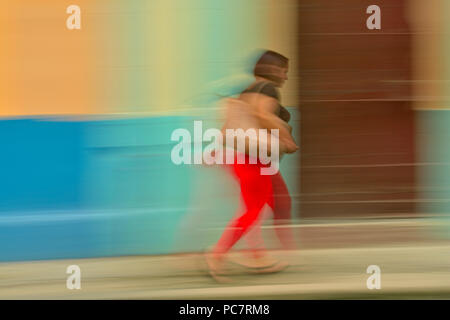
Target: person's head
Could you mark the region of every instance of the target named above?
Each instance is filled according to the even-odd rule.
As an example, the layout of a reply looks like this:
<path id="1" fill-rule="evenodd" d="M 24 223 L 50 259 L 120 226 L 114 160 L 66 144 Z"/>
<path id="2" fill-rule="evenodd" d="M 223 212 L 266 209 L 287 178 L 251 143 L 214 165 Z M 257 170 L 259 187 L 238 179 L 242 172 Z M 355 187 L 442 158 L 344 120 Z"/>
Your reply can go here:
<path id="1" fill-rule="evenodd" d="M 281 87 L 287 79 L 288 66 L 288 58 L 276 52 L 270 50 L 266 50 L 258 60 L 255 65 L 253 72 L 256 77 L 260 77 L 274 82 L 277 86 Z"/>

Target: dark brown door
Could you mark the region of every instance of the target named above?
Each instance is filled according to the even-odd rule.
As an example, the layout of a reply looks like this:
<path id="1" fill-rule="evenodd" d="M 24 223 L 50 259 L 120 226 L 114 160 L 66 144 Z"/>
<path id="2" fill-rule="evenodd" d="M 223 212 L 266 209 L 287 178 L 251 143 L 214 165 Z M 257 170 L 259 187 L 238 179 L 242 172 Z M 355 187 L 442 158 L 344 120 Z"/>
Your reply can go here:
<path id="1" fill-rule="evenodd" d="M 407 0 L 379 0 L 375 3 L 381 8 L 381 30 L 368 30 L 366 26 L 366 8 L 375 2 L 362 0 L 300 0 L 299 27 L 301 137 L 300 216 L 304 218 L 326 217 L 408 215 L 414 213 L 414 115 L 412 110 L 410 81 L 411 75 L 411 36 L 406 17 Z"/>

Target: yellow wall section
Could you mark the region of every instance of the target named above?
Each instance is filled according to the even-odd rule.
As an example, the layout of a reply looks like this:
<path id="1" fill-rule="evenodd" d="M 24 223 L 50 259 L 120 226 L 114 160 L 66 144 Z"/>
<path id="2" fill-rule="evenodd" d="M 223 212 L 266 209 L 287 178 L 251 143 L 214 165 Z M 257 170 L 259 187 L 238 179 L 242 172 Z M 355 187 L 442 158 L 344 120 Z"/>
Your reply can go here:
<path id="1" fill-rule="evenodd" d="M 260 47 L 279 51 L 290 58 L 290 79 L 281 91 L 283 105 L 298 106 L 297 48 L 296 43 L 298 7 L 295 0 L 231 0 L 225 3 L 194 0 L 187 2 L 176 0 L 157 0 L 136 2 L 96 0 L 25 0 L 17 1 L 10 0 L 0 2 L 0 66 L 2 70 L 0 77 L 0 116 L 64 114 L 175 114 L 193 110 L 196 106 L 192 101 L 213 86 L 211 82 L 236 74 L 248 53 Z M 66 25 L 66 7 L 74 3 L 81 7 L 81 30 L 67 30 Z M 226 43 L 226 50 L 217 52 L 215 45 Z M 140 70 L 134 70 L 141 67 L 148 71 L 148 76 L 142 78 Z M 141 93 L 139 87 L 148 86 L 148 92 Z M 143 53 L 133 53 L 138 49 L 144 49 Z M 135 44 L 142 41 L 142 46 Z"/>
<path id="2" fill-rule="evenodd" d="M 409 12 L 408 17 L 412 27 L 413 37 L 412 43 L 413 65 L 413 69 L 414 109 L 439 109 L 446 108 L 443 99 L 445 95 L 445 73 L 443 65 L 439 62 L 445 61 L 444 53 L 445 43 L 442 32 L 445 28 L 445 22 L 443 12 L 445 12 L 444 2 L 449 0 L 430 0 L 426 2 L 419 0 L 411 0 L 409 4 Z"/>

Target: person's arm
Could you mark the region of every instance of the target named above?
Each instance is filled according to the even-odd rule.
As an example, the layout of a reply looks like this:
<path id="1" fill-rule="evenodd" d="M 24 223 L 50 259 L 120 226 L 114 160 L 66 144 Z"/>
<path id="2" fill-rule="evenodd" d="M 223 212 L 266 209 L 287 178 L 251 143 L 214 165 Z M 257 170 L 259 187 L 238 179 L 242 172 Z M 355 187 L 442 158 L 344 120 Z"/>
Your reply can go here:
<path id="1" fill-rule="evenodd" d="M 286 153 L 292 153 L 298 150 L 299 147 L 296 144 L 291 134 L 292 130 L 291 126 L 276 115 L 276 112 L 278 108 L 278 102 L 276 99 L 263 95 L 259 94 L 257 100 L 257 104 L 254 110 L 254 116 L 258 119 L 260 123 L 264 128 L 271 129 L 279 129 L 279 136 L 280 142 L 284 145 Z"/>

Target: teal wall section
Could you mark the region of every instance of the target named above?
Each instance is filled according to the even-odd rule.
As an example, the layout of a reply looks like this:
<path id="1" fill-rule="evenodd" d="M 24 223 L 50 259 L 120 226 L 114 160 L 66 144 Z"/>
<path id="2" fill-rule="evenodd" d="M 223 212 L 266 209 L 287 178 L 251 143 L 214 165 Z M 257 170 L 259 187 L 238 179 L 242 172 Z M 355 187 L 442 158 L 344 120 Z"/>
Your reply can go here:
<path id="1" fill-rule="evenodd" d="M 438 227 L 438 231 L 436 235 L 445 238 L 450 238 L 450 230 L 448 229 L 450 220 L 450 149 L 448 145 L 450 141 L 450 110 L 423 110 L 417 111 L 418 126 L 416 139 L 418 148 L 418 161 L 421 165 L 417 168 L 418 184 L 420 189 L 419 198 L 422 200 L 417 211 L 426 214 L 432 214 L 445 223 Z"/>
<path id="2" fill-rule="evenodd" d="M 11 142 L 9 149 L 5 143 L 2 148 L 8 156 L 1 159 L 0 163 L 2 179 L 0 218 L 0 261 L 69 258 L 148 254 L 160 254 L 202 250 L 213 242 L 227 222 L 234 214 L 240 198 L 237 183 L 220 167 L 209 167 L 201 165 L 174 165 L 170 158 L 172 147 L 177 143 L 169 141 L 172 131 L 178 128 L 188 128 L 193 136 L 193 122 L 199 118 L 187 117 L 163 117 L 76 122 L 60 122 L 40 120 L 6 120 L 0 122 L 0 133 L 21 132 L 20 146 Z M 298 155 L 283 158 L 281 169 L 291 193 L 298 193 L 297 182 Z M 294 125 L 298 116 L 292 109 Z M 294 202 L 294 212 L 298 209 Z M 11 183 L 17 184 L 16 189 Z"/>

